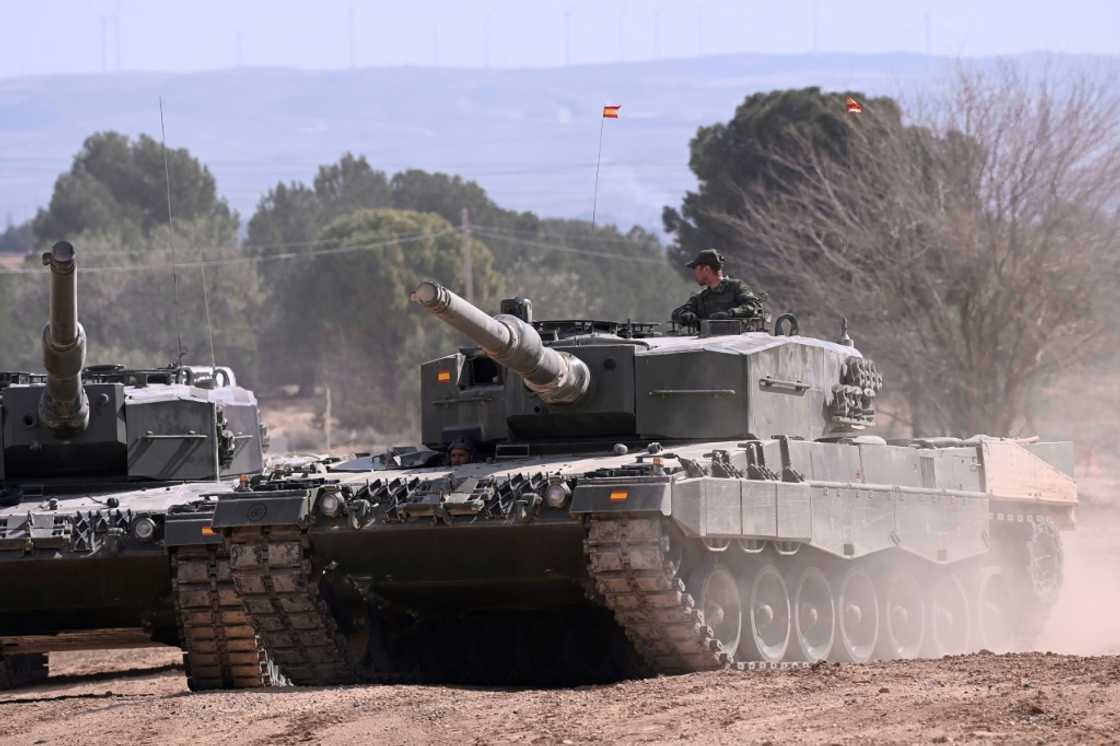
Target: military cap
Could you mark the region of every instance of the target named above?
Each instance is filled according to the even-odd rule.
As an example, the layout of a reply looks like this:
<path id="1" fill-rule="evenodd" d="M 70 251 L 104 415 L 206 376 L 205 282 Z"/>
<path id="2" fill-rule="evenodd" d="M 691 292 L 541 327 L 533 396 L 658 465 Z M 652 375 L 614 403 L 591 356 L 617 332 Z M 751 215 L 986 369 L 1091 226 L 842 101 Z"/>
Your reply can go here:
<path id="1" fill-rule="evenodd" d="M 715 249 L 706 249 L 699 252 L 694 259 L 684 266 L 691 269 L 699 265 L 707 265 L 717 270 L 723 267 L 724 259 Z"/>
<path id="2" fill-rule="evenodd" d="M 472 443 L 468 440 L 460 438 L 453 441 L 449 446 L 448 451 L 459 449 L 468 451 L 473 454 L 474 449 Z"/>

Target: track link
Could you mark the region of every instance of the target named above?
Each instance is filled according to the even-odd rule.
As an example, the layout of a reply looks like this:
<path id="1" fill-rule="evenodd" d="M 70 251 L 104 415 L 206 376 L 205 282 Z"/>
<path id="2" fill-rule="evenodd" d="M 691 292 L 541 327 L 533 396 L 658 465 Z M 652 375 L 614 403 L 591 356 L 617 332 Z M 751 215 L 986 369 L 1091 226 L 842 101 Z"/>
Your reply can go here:
<path id="1" fill-rule="evenodd" d="M 48 654 L 43 653 L 38 654 L 23 654 L 0 657 L 0 691 L 4 690 L 33 685 L 47 680 L 49 672 Z"/>
<path id="2" fill-rule="evenodd" d="M 183 660 L 190 690 L 259 688 L 279 683 L 244 611 L 233 582 L 229 556 L 223 545 L 174 548 L 171 553 L 172 584 L 181 641 L 184 648 Z"/>
<path id="3" fill-rule="evenodd" d="M 726 651 L 714 635 L 679 576 L 680 566 L 674 560 L 666 522 L 659 515 L 634 517 L 593 516 L 590 520 L 585 549 L 590 574 L 603 601 L 611 610 L 651 672 L 655 674 L 673 674 L 735 667 L 734 651 Z"/>
<path id="4" fill-rule="evenodd" d="M 236 528 L 231 535 L 230 554 L 233 581 L 249 620 L 273 661 L 291 682 L 298 685 L 333 685 L 355 683 L 367 679 L 361 670 L 361 662 L 352 651 L 346 638 L 340 631 L 320 589 L 320 575 L 313 573 L 306 537 L 298 528 Z"/>

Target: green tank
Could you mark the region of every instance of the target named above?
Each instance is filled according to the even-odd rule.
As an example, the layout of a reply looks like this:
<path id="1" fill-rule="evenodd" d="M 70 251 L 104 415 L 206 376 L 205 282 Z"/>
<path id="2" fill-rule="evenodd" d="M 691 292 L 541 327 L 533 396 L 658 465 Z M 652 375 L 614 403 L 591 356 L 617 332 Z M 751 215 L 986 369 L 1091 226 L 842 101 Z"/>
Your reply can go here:
<path id="1" fill-rule="evenodd" d="M 610 681 L 627 676 L 940 655 L 977 649 L 1006 650 L 1027 643 L 1056 597 L 1062 574 L 1060 529 L 1072 526 L 1077 499 L 1070 444 L 981 437 L 889 442 L 868 434 L 883 378 L 846 335 L 836 342 L 802 336 L 788 314 L 772 332 L 763 319 L 702 321 L 699 328 L 658 333 L 656 325 L 588 320 L 535 321 L 526 299 L 506 301 L 493 318 L 437 283 L 425 282 L 411 296 L 417 304 L 470 339 L 472 344 L 421 366 L 422 440 L 434 450 L 474 456 L 470 463 L 392 467 L 378 472 L 317 470 L 257 480 L 218 498 L 213 525 L 228 541 L 233 581 L 268 652 L 293 683 L 313 685 L 368 681 L 564 684 Z"/>
<path id="2" fill-rule="evenodd" d="M 43 257 L 50 274 L 49 321 L 42 335 L 44 373 L 0 372 L 0 575 L 0 689 L 45 678 L 48 654 L 55 651 L 170 645 L 184 647 L 187 676 L 192 687 L 260 686 L 270 681 L 266 660 L 234 592 L 224 542 L 210 531 L 207 509 L 214 494 L 231 490 L 241 476 L 261 473 L 263 456 L 259 410 L 253 393 L 239 386 L 230 368 L 178 366 L 143 370 L 119 365 L 86 366 L 87 335 L 78 320 L 77 263 L 73 245 L 60 241 Z"/>

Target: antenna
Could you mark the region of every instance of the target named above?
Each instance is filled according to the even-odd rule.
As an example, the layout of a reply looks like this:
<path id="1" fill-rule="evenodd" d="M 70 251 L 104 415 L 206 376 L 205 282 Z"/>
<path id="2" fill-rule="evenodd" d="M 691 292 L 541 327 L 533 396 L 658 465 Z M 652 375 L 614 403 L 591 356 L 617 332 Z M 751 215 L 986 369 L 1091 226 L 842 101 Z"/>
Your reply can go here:
<path id="1" fill-rule="evenodd" d="M 165 175 L 165 183 L 168 213 L 168 239 L 171 261 L 173 288 L 173 299 L 177 320 L 181 319 L 178 300 L 178 280 L 177 276 L 173 218 L 169 164 L 167 155 L 165 123 L 162 96 L 159 100 L 161 131 L 161 151 Z M 204 257 L 199 263 L 201 275 L 204 315 L 206 324 L 212 377 L 216 375 L 216 361 L 211 320 L 208 301 L 207 280 Z M 177 332 L 177 365 L 181 367 L 185 353 L 182 342 L 181 322 L 179 320 Z"/>
<path id="2" fill-rule="evenodd" d="M 932 55 L 932 25 L 930 15 L 927 11 L 924 15 L 923 19 L 925 35 L 925 47 L 926 55 L 928 56 Z"/>
<path id="3" fill-rule="evenodd" d="M 177 352 L 176 365 L 181 367 L 185 354 L 182 341 L 178 293 L 177 263 L 173 233 L 173 224 L 170 180 L 168 160 L 166 150 L 166 138 L 162 95 L 159 99 L 159 104 L 161 131 L 161 152 L 165 174 L 165 182 L 169 232 L 168 237 L 169 249 L 171 257 L 171 271 L 173 291 L 173 302 L 177 324 Z"/>
<path id="4" fill-rule="evenodd" d="M 661 59 L 661 12 L 662 8 L 659 2 L 655 7 L 654 14 L 653 40 L 654 52 L 654 59 Z"/>

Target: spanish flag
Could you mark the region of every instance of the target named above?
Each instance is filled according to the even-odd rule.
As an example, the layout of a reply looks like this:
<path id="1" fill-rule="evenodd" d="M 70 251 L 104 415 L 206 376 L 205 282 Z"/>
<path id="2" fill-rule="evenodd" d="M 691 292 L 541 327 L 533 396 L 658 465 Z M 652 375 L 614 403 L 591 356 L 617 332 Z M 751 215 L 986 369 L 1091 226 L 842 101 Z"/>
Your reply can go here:
<path id="1" fill-rule="evenodd" d="M 622 105 L 604 105 L 602 115 L 604 119 L 608 118 L 615 119 L 619 118 L 619 111 Z"/>
<path id="2" fill-rule="evenodd" d="M 846 100 L 847 112 L 850 113 L 858 114 L 863 112 L 863 107 L 857 100 L 850 96 L 846 96 Z"/>

